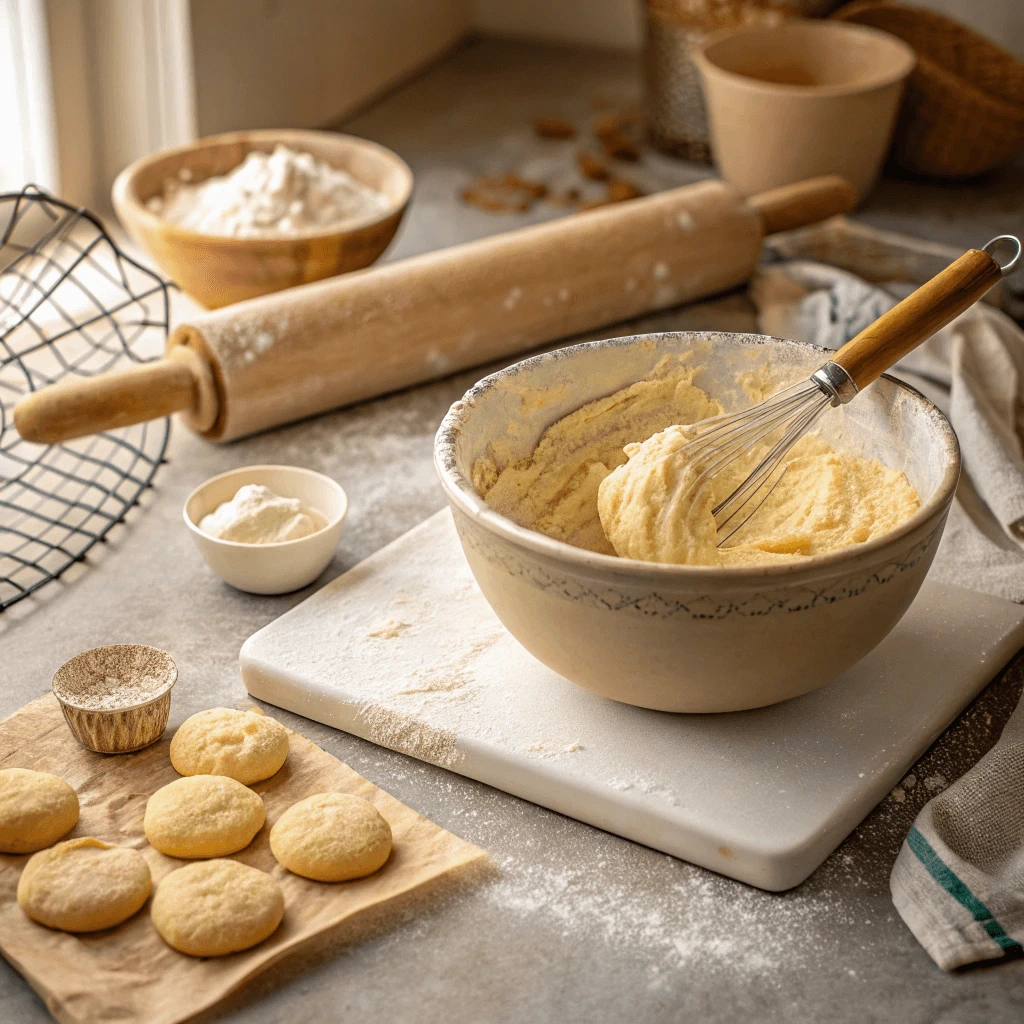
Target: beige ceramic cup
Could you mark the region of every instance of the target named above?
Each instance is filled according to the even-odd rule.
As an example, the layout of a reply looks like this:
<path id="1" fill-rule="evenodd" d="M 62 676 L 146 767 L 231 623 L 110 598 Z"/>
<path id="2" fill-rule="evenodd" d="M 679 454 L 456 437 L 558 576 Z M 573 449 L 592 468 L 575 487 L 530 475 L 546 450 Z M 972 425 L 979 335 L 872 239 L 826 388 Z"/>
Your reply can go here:
<path id="1" fill-rule="evenodd" d="M 692 54 L 701 74 L 708 113 L 714 160 L 723 178 L 748 195 L 823 174 L 839 174 L 852 184 L 860 200 L 869 191 L 879 174 L 889 148 L 905 80 L 915 65 L 914 51 L 901 40 L 881 31 L 846 23 L 795 19 L 775 26 L 751 26 L 712 35 Z"/>

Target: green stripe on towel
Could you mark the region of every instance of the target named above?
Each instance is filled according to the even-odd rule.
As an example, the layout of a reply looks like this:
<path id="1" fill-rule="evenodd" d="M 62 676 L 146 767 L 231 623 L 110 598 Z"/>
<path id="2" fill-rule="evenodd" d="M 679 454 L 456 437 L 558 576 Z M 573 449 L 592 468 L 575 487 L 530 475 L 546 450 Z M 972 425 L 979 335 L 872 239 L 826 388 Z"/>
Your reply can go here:
<path id="1" fill-rule="evenodd" d="M 974 895 L 966 884 L 946 865 L 916 826 L 912 826 L 907 838 L 907 844 L 937 883 L 973 915 L 975 920 L 981 923 L 990 937 L 1006 952 L 1024 952 L 1024 947 L 1018 942 L 1008 935 L 986 906 Z"/>

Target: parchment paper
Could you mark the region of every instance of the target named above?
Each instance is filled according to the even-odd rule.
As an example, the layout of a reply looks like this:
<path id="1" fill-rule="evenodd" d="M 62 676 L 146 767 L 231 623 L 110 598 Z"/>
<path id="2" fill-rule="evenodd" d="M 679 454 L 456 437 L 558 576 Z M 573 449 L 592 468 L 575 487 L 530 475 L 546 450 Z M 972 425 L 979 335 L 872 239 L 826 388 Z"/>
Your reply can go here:
<path id="1" fill-rule="evenodd" d="M 276 776 L 251 787 L 264 798 L 267 821 L 251 845 L 233 858 L 270 873 L 282 887 L 287 907 L 281 927 L 266 941 L 250 950 L 220 958 L 198 959 L 174 951 L 162 941 L 151 922 L 148 905 L 117 929 L 77 936 L 48 929 L 29 920 L 16 904 L 16 887 L 27 856 L 0 855 L 0 952 L 26 978 L 61 1024 L 100 1024 L 131 1021 L 146 1024 L 179 1024 L 234 993 L 263 970 L 297 952 L 311 952 L 345 922 L 345 939 L 358 938 L 360 920 L 376 920 L 380 915 L 365 912 L 485 856 L 483 852 L 416 813 L 298 734 L 291 731 L 288 761 Z M 33 702 L 0 723 L 0 768 L 21 767 L 56 773 L 77 790 L 82 817 L 70 836 L 88 836 L 139 849 L 148 861 L 155 886 L 169 872 L 188 863 L 156 852 L 146 841 L 142 825 L 146 801 L 155 790 L 178 777 L 168 758 L 170 731 L 160 742 L 136 754 L 113 756 L 94 754 L 74 740 L 52 694 Z M 393 853 L 384 868 L 368 878 L 336 884 L 316 883 L 288 873 L 275 860 L 269 848 L 269 828 L 293 802 L 323 790 L 352 793 L 370 800 L 388 821 L 393 831 Z"/>

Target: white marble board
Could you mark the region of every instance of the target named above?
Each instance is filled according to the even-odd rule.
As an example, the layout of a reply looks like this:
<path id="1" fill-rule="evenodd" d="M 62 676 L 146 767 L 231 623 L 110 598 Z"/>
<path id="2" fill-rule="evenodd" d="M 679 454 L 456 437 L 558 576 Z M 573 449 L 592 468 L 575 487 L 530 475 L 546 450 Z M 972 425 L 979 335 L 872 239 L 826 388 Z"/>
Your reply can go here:
<path id="1" fill-rule="evenodd" d="M 241 649 L 241 675 L 249 693 L 256 698 L 436 764 L 585 822 L 762 888 L 782 891 L 804 880 L 887 793 L 950 722 L 1024 643 L 1024 607 L 964 589 L 928 582 L 897 629 L 861 663 L 815 693 L 765 709 L 720 715 L 675 715 L 618 704 L 574 686 L 535 660 L 506 632 L 473 582 L 447 509 L 381 550 L 251 637 Z"/>

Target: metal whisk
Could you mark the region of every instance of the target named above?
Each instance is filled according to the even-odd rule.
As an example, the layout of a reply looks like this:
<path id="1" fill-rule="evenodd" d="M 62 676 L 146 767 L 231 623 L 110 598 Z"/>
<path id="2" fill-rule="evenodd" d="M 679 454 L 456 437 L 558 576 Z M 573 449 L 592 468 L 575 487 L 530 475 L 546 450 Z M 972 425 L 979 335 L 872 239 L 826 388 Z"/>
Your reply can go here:
<path id="1" fill-rule="evenodd" d="M 850 340 L 807 380 L 787 388 L 767 400 L 741 412 L 708 419 L 695 426 L 696 436 L 676 452 L 678 458 L 691 462 L 696 470 L 685 491 L 695 494 L 735 461 L 754 454 L 762 447 L 767 449 L 740 484 L 713 508 L 719 548 L 739 530 L 763 504 L 785 473 L 784 457 L 827 408 L 845 404 L 918 345 L 963 312 L 1017 265 L 1021 255 L 1021 242 L 1014 236 L 1000 235 L 980 249 L 972 249 Z M 1002 263 L 992 254 L 1002 247 L 1012 252 Z"/>

